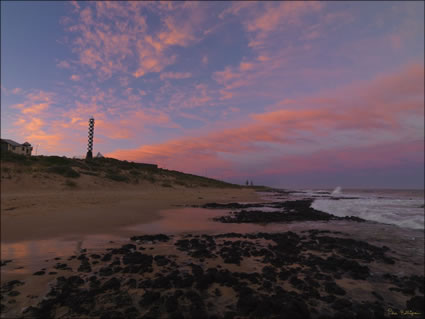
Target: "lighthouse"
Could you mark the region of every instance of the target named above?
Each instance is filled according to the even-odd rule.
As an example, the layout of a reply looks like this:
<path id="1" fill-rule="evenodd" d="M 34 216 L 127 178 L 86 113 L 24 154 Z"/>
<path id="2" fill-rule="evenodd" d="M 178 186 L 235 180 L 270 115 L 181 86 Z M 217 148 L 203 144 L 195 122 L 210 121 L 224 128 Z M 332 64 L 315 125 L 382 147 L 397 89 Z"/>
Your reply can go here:
<path id="1" fill-rule="evenodd" d="M 95 121 L 93 117 L 92 116 L 89 120 L 88 137 L 88 145 L 86 159 L 92 159 L 93 157 L 93 152 L 92 154 L 93 148 L 93 143 L 94 127 L 94 123 Z"/>

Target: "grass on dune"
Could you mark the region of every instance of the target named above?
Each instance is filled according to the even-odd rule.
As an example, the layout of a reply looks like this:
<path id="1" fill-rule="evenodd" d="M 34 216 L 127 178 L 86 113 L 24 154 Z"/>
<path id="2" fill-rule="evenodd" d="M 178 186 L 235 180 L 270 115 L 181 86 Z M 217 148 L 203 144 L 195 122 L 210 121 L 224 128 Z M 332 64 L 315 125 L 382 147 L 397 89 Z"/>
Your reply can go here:
<path id="1" fill-rule="evenodd" d="M 56 156 L 25 156 L 5 151 L 7 152 L 1 152 L 1 163 L 15 163 L 16 165 L 26 169 L 16 168 L 13 171 L 38 172 L 60 175 L 67 178 L 77 179 L 84 175 L 93 176 L 96 178 L 102 178 L 116 182 L 129 183 L 137 184 L 141 181 L 145 181 L 165 187 L 204 187 L 227 188 L 242 188 L 243 186 L 237 185 L 214 179 L 176 171 L 159 168 L 155 165 L 118 160 L 113 158 L 96 158 L 89 160 L 71 158 Z"/>

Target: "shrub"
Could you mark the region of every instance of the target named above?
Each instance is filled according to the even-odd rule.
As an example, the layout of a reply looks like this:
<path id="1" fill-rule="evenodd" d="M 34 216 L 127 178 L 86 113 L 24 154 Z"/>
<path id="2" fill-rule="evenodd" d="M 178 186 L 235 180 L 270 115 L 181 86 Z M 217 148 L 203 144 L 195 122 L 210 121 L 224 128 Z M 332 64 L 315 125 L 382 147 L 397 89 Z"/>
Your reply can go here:
<path id="1" fill-rule="evenodd" d="M 47 172 L 61 175 L 65 177 L 75 178 L 80 177 L 80 174 L 69 166 L 53 166 L 48 168 L 47 167 Z"/>
<path id="2" fill-rule="evenodd" d="M 111 167 L 109 168 L 108 168 L 105 170 L 106 174 L 110 174 L 112 175 L 117 174 L 119 173 L 119 169 L 118 169 L 115 167 Z"/>
<path id="3" fill-rule="evenodd" d="M 99 173 L 95 172 L 87 171 L 80 171 L 81 174 L 93 176 L 99 176 Z"/>
<path id="4" fill-rule="evenodd" d="M 145 177 L 145 179 L 152 183 L 155 183 L 156 182 L 156 178 L 154 176 L 150 175 L 149 175 Z"/>
<path id="5" fill-rule="evenodd" d="M 136 176 L 137 176 L 141 175 L 140 171 L 132 169 L 132 170 L 129 171 L 130 174 Z"/>
<path id="6" fill-rule="evenodd" d="M 50 166 L 52 165 L 63 166 L 72 166 L 72 165 L 74 161 L 73 160 L 66 157 L 54 156 L 40 156 L 40 161 L 41 159 L 42 164 Z"/>
<path id="7" fill-rule="evenodd" d="M 14 153 L 9 151 L 2 150 L 0 153 L 1 155 L 1 160 L 7 162 L 13 162 L 19 164 L 27 165 L 31 165 L 31 161 L 29 160 L 30 156 L 23 155 Z"/>
<path id="8" fill-rule="evenodd" d="M 117 174 L 110 173 L 107 173 L 105 176 L 105 177 L 115 181 L 126 182 L 130 181 L 128 180 L 130 179 L 126 176 Z"/>

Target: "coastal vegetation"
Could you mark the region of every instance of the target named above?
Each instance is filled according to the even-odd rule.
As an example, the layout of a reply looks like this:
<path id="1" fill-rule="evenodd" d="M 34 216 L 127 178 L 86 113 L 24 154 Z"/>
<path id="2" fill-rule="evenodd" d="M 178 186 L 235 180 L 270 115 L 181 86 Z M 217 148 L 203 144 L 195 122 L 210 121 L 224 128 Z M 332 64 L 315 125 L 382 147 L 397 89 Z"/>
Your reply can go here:
<path id="1" fill-rule="evenodd" d="M 94 158 L 90 160 L 79 159 L 62 156 L 27 156 L 16 154 L 9 152 L 1 152 L 2 178 L 11 178 L 15 175 L 24 172 L 43 176 L 47 178 L 52 174 L 59 175 L 66 178 L 77 180 L 84 175 L 94 178 L 116 182 L 131 184 L 137 184 L 146 182 L 164 187 L 190 187 L 241 188 L 242 186 L 214 179 L 162 168 L 158 168 L 156 165 L 124 161 L 112 158 Z"/>

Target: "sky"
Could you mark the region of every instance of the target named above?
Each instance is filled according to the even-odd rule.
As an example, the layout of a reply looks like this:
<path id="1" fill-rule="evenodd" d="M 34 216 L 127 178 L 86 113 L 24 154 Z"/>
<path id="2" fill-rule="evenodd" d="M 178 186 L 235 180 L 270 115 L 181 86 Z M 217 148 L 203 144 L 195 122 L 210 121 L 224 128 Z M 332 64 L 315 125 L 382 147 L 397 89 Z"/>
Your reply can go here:
<path id="1" fill-rule="evenodd" d="M 149 2 L 1 1 L 1 136 L 21 143 L 27 141 L 37 148 L 37 155 L 84 156 L 87 150 L 88 119 L 95 117 L 94 152 L 124 160 L 157 164 L 161 167 L 239 183 L 251 180 L 256 184 L 291 188 L 332 188 L 337 186 L 355 188 L 424 188 L 424 2 L 414 1 L 339 2 L 299 1 L 271 2 Z"/>

